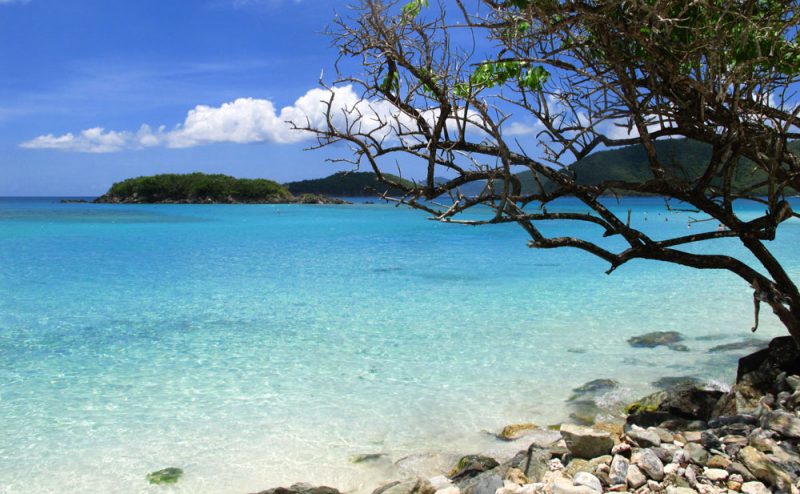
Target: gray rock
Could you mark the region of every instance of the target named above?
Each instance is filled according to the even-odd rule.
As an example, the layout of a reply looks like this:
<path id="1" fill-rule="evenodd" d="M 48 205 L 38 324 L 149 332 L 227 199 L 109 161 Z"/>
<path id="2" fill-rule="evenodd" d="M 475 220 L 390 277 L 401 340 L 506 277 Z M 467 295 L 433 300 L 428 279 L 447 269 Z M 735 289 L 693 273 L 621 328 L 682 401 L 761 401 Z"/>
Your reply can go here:
<path id="1" fill-rule="evenodd" d="M 575 456 L 581 458 L 590 459 L 609 454 L 614 445 L 614 441 L 609 433 L 586 427 L 568 424 L 561 425 L 560 432 L 570 452 Z"/>
<path id="2" fill-rule="evenodd" d="M 782 471 L 773 464 L 765 454 L 750 446 L 746 446 L 739 451 L 738 456 L 742 464 L 759 480 L 777 489 L 788 489 L 791 484 L 791 479 L 788 474 Z"/>
<path id="3" fill-rule="evenodd" d="M 770 494 L 770 491 L 762 482 L 754 481 L 742 483 L 741 492 L 745 494 Z"/>
<path id="4" fill-rule="evenodd" d="M 495 459 L 489 457 L 478 455 L 468 455 L 461 458 L 451 471 L 449 476 L 451 480 L 456 481 L 461 479 L 473 477 L 483 472 L 491 470 L 500 465 Z"/>
<path id="5" fill-rule="evenodd" d="M 770 341 L 754 338 L 750 338 L 737 342 L 719 345 L 715 346 L 708 350 L 709 353 L 716 353 L 740 350 L 759 350 L 767 347 Z"/>
<path id="6" fill-rule="evenodd" d="M 643 485 L 647 482 L 647 478 L 641 470 L 635 465 L 630 465 L 627 473 L 626 480 L 628 485 L 633 489 L 637 489 Z"/>
<path id="7" fill-rule="evenodd" d="M 651 427 L 647 429 L 653 432 L 658 435 L 662 443 L 671 443 L 674 441 L 674 437 L 672 433 L 665 429 L 658 427 Z"/>
<path id="8" fill-rule="evenodd" d="M 726 426 L 729 426 L 733 424 L 742 424 L 753 425 L 757 423 L 758 419 L 752 415 L 733 415 L 729 416 L 722 416 L 714 418 L 708 421 L 709 427 L 715 429 Z"/>
<path id="9" fill-rule="evenodd" d="M 786 437 L 795 438 L 800 438 L 800 419 L 786 412 L 778 410 L 764 414 L 761 418 L 761 427 L 770 429 Z"/>
<path id="10" fill-rule="evenodd" d="M 650 478 L 657 481 L 661 481 L 664 477 L 664 467 L 662 462 L 653 451 L 646 449 L 641 449 L 633 453 L 631 460 L 631 462 L 637 466 Z"/>
<path id="11" fill-rule="evenodd" d="M 628 459 L 621 455 L 615 455 L 611 463 L 609 473 L 609 480 L 611 485 L 625 484 L 627 477 L 630 464 Z"/>
<path id="12" fill-rule="evenodd" d="M 793 390 L 791 391 L 796 391 L 800 390 L 800 376 L 794 375 L 789 375 L 786 379 L 787 385 Z"/>
<path id="13" fill-rule="evenodd" d="M 573 481 L 576 486 L 583 486 L 588 487 L 598 492 L 602 493 L 603 491 L 602 485 L 599 479 L 595 476 L 590 473 L 586 472 L 579 472 L 573 477 Z"/>
<path id="14" fill-rule="evenodd" d="M 755 481 L 756 479 L 753 475 L 742 463 L 734 461 L 729 465 L 726 469 L 729 473 L 741 475 L 745 481 Z"/>
<path id="15" fill-rule="evenodd" d="M 485 472 L 465 483 L 461 488 L 461 494 L 495 494 L 496 491 L 503 486 L 503 481 L 501 477 L 495 473 L 491 472 Z"/>
<path id="16" fill-rule="evenodd" d="M 287 488 L 283 487 L 274 488 L 256 493 L 259 494 L 339 494 L 339 490 L 329 487 L 323 486 L 315 487 L 305 483 L 297 483 Z M 398 482 L 396 482 L 388 485 L 391 486 L 398 484 Z M 375 491 L 384 492 L 380 488 Z M 428 494 L 432 493 L 424 493 Z"/>
<path id="17" fill-rule="evenodd" d="M 644 429 L 634 424 L 627 432 L 627 435 L 641 447 L 646 448 L 659 446 L 661 444 L 661 440 L 658 434 L 652 431 Z"/>
<path id="18" fill-rule="evenodd" d="M 729 473 L 723 469 L 707 468 L 704 472 L 704 476 L 709 480 L 713 482 L 721 482 L 725 480 L 729 477 Z"/>
<path id="19" fill-rule="evenodd" d="M 687 457 L 691 462 L 702 466 L 706 465 L 709 457 L 708 452 L 704 449 L 702 445 L 695 443 L 688 443 L 684 448 Z"/>
<path id="20" fill-rule="evenodd" d="M 660 332 L 653 332 L 638 336 L 628 339 L 628 343 L 632 346 L 638 348 L 653 348 L 659 346 L 676 344 L 684 339 L 680 333 L 673 331 L 662 331 Z"/>
<path id="21" fill-rule="evenodd" d="M 548 464 L 552 456 L 548 450 L 532 446 L 525 453 L 519 462 L 515 467 L 520 469 L 528 478 L 530 482 L 534 483 L 542 481 L 545 474 L 549 469 Z"/>

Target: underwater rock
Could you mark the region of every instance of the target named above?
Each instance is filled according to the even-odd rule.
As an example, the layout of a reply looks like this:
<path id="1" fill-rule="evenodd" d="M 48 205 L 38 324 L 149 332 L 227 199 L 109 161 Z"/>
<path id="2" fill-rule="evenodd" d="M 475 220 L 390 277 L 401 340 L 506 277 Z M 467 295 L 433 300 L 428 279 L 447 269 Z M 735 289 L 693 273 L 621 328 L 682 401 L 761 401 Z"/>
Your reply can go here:
<path id="1" fill-rule="evenodd" d="M 660 331 L 658 332 L 653 332 L 638 336 L 628 339 L 628 343 L 633 347 L 638 348 L 653 348 L 659 346 L 666 346 L 673 345 L 683 340 L 683 336 L 679 333 L 674 331 Z"/>
<path id="2" fill-rule="evenodd" d="M 171 467 L 150 473 L 145 477 L 149 483 L 158 485 L 163 484 L 172 484 L 177 482 L 184 473 L 182 469 L 174 467 Z"/>

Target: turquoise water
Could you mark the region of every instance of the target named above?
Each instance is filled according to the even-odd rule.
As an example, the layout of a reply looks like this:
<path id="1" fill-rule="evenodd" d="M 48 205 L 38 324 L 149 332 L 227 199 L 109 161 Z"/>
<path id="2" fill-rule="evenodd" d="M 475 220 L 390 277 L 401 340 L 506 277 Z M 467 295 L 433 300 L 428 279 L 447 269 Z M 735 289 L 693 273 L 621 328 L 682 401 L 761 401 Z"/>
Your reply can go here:
<path id="1" fill-rule="evenodd" d="M 356 490 L 370 489 L 381 479 L 399 474 L 388 463 L 418 452 L 472 452 L 497 446 L 489 434 L 509 423 L 525 421 L 547 424 L 565 420 L 571 389 L 591 379 L 609 377 L 622 383 L 621 399 L 652 391 L 651 382 L 663 376 L 690 375 L 725 383 L 733 380 L 735 360 L 748 351 L 708 353 L 710 347 L 751 337 L 751 292 L 740 279 L 723 272 L 702 272 L 654 262 L 633 262 L 607 277 L 604 262 L 574 250 L 535 251 L 525 248 L 526 236 L 515 226 L 472 228 L 426 221 L 419 213 L 386 205 L 316 206 L 117 206 L 0 199 L 0 455 L 0 493 L 168 493 L 244 493 L 301 480 Z M 687 213 L 667 213 L 659 199 L 629 199 L 617 208 L 633 210 L 632 220 L 659 236 L 687 231 Z M 630 348 L 626 339 L 647 331 L 680 330 L 690 351 Z M 795 275 L 800 275 L 800 222 L 791 219 L 771 248 Z M 182 467 L 187 474 L 175 487 L 149 487 L 143 478 L 148 472 L 169 466 Z M 758 338 L 782 334 L 773 316 L 765 310 Z M 354 464 L 349 458 L 363 453 L 386 453 L 385 462 Z M 720 241 L 710 246 L 735 255 L 741 253 L 735 241 Z M 587 233 L 575 224 L 558 227 L 561 233 Z M 694 230 L 716 227 L 713 223 L 697 223 Z"/>

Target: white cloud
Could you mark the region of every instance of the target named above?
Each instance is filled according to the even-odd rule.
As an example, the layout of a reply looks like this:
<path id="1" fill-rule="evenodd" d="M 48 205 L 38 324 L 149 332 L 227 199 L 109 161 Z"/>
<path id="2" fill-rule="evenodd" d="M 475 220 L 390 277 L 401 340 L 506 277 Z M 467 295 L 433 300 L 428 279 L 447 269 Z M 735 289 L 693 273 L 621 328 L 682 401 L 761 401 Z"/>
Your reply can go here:
<path id="1" fill-rule="evenodd" d="M 100 127 L 84 130 L 77 134 L 43 135 L 19 144 L 25 149 L 52 149 L 72 152 L 107 153 L 161 146 L 171 148 L 185 148 L 217 143 L 271 143 L 288 144 L 310 139 L 313 134 L 293 129 L 291 123 L 323 129 L 326 125 L 325 112 L 330 93 L 324 89 L 317 88 L 308 91 L 291 105 L 277 111 L 273 103 L 267 99 L 241 98 L 217 107 L 199 105 L 188 112 L 184 122 L 169 130 L 164 125 L 155 130 L 143 124 L 137 132 L 106 130 Z M 361 132 L 373 131 L 378 139 L 395 137 L 401 130 L 416 129 L 416 122 L 405 114 L 398 117 L 399 111 L 388 101 L 368 101 L 360 98 L 350 86 L 334 87 L 333 112 L 333 123 L 342 129 L 360 116 L 358 127 Z M 424 113 L 426 119 L 432 124 L 438 115 L 434 109 Z M 474 123 L 478 121 L 475 113 L 470 113 L 469 120 Z"/>
<path id="2" fill-rule="evenodd" d="M 530 125 L 519 122 L 511 122 L 508 126 L 504 128 L 504 136 L 533 136 L 537 131 L 542 129 L 544 127 L 538 122 L 534 125 Z"/>

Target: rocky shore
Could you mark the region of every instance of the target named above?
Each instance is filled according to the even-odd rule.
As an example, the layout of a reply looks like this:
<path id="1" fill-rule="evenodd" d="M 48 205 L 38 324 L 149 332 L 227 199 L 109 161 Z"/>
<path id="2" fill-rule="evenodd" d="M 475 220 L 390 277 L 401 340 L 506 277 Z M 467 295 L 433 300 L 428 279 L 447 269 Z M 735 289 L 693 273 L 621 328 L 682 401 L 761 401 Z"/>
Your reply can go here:
<path id="1" fill-rule="evenodd" d="M 629 405 L 619 421 L 596 422 L 589 425 L 563 424 L 555 430 L 522 423 L 506 427 L 497 436 L 502 439 L 518 441 L 528 439 L 529 446 L 510 459 L 500 461 L 487 455 L 466 455 L 457 460 L 446 475 L 400 479 L 375 489 L 372 494 L 593 494 L 605 492 L 688 494 L 744 493 L 748 494 L 797 493 L 800 483 L 800 353 L 790 337 L 775 338 L 767 348 L 740 359 L 736 382 L 728 393 L 693 382 L 680 382 Z M 296 484 L 290 487 L 270 489 L 257 494 L 340 494 L 335 488 Z M 603 380 L 588 382 L 583 391 L 590 393 L 611 384 Z"/>

